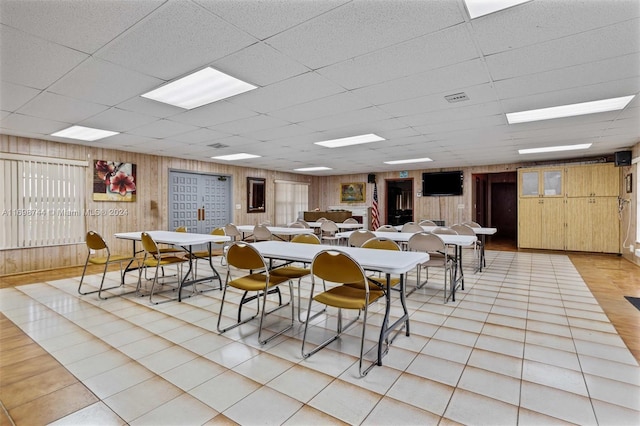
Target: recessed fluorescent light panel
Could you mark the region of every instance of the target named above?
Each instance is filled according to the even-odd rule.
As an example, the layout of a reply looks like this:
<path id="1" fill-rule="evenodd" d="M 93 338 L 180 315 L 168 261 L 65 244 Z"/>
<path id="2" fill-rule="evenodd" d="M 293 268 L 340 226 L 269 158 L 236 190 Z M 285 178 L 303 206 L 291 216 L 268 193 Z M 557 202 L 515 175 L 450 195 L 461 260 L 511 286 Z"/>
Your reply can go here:
<path id="1" fill-rule="evenodd" d="M 552 152 L 565 151 L 586 149 L 590 148 L 592 144 L 588 143 L 589 144 L 582 144 L 559 146 L 555 146 L 538 148 L 524 149 L 518 150 L 519 154 L 526 154 L 541 153 Z"/>
<path id="2" fill-rule="evenodd" d="M 403 160 L 399 160 L 385 161 L 384 164 L 391 164 L 389 165 L 398 164 L 405 164 L 414 163 L 429 162 L 433 160 L 429 158 L 424 157 L 426 158 L 407 159 Z"/>
<path id="3" fill-rule="evenodd" d="M 298 168 L 293 170 L 296 171 L 301 171 L 305 172 L 314 171 L 319 171 L 332 170 L 331 168 L 322 166 L 319 166 L 317 167 Z"/>
<path id="4" fill-rule="evenodd" d="M 505 114 L 510 125 L 511 124 L 560 118 L 597 113 L 624 109 L 628 103 L 633 99 L 635 95 L 622 97 L 567 105 Z"/>
<path id="5" fill-rule="evenodd" d="M 502 10 L 528 1 L 530 0 L 465 0 L 466 5 L 471 19 L 472 19 Z"/>
<path id="6" fill-rule="evenodd" d="M 246 153 L 237 153 L 239 154 L 234 154 L 226 155 L 211 157 L 213 159 L 230 161 L 248 159 L 261 157 L 259 155 L 255 155 Z"/>
<path id="7" fill-rule="evenodd" d="M 209 67 L 175 81 L 160 87 L 140 96 L 186 109 L 191 109 L 255 89 L 255 86 L 235 78 L 212 68 Z"/>
<path id="8" fill-rule="evenodd" d="M 50 135 L 53 136 L 74 139 L 88 141 L 93 141 L 101 139 L 118 134 L 119 132 L 110 131 L 74 125 L 72 126 L 52 134 Z"/>
<path id="9" fill-rule="evenodd" d="M 374 134 L 364 134 L 366 135 L 361 135 L 350 137 L 317 142 L 315 144 L 330 148 L 342 147 L 347 146 L 381 141 L 386 139 Z"/>

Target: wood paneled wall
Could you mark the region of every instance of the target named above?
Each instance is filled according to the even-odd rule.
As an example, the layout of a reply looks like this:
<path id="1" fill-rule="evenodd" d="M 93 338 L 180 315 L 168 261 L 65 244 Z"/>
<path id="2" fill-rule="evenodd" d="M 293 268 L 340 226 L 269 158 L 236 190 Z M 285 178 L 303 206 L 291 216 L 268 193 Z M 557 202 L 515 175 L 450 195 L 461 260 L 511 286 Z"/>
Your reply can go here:
<path id="1" fill-rule="evenodd" d="M 234 224 L 253 224 L 266 220 L 274 221 L 275 215 L 274 195 L 276 179 L 310 183 L 310 197 L 314 197 L 319 178 L 291 173 L 239 167 L 230 165 L 128 152 L 109 149 L 108 145 L 86 146 L 4 135 L 0 135 L 0 152 L 88 161 L 86 195 L 86 209 L 125 209 L 127 214 L 123 216 L 86 216 L 86 230 L 95 230 L 102 235 L 113 252 L 127 252 L 131 250 L 131 243 L 114 238 L 113 233 L 148 230 L 168 229 L 168 170 L 178 170 L 229 176 L 232 181 L 232 212 Z M 87 251 L 85 243 L 50 247 L 0 250 L 0 275 L 4 275 L 84 264 Z M 137 164 L 137 200 L 133 202 L 93 202 L 92 197 L 92 164 L 95 159 L 133 163 Z M 246 180 L 249 176 L 266 178 L 267 200 L 266 213 L 246 213 Z"/>
<path id="2" fill-rule="evenodd" d="M 640 164 L 637 159 L 640 159 L 640 141 L 632 148 L 632 158 L 637 162 L 629 166 L 621 167 L 622 171 L 621 181 L 620 196 L 624 199 L 630 200 L 624 207 L 621 214 L 620 241 L 623 257 L 639 265 L 640 265 L 640 257 L 636 257 L 629 249 L 629 245 L 633 245 L 634 249 L 640 249 L 640 241 L 636 240 L 637 232 L 639 224 L 637 220 L 638 216 L 638 197 L 639 191 L 638 178 L 640 171 Z M 625 182 L 625 176 L 632 174 L 632 193 L 626 193 Z"/>

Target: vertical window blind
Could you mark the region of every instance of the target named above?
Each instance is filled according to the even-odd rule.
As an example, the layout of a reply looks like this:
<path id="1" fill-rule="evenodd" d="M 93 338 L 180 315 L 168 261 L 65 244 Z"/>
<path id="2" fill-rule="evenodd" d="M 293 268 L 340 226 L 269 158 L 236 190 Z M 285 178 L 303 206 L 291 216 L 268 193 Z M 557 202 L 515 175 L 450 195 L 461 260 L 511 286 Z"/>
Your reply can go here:
<path id="1" fill-rule="evenodd" d="M 0 176 L 2 180 L 0 198 L 0 221 L 4 230 L 0 235 L 0 249 L 49 246 L 78 243 L 83 242 L 85 237 L 85 219 L 86 175 L 87 161 L 81 161 L 0 153 Z"/>
<path id="2" fill-rule="evenodd" d="M 308 210 L 308 183 L 295 182 L 275 180 L 275 216 L 276 224 L 284 226 L 297 220 L 298 212 Z"/>

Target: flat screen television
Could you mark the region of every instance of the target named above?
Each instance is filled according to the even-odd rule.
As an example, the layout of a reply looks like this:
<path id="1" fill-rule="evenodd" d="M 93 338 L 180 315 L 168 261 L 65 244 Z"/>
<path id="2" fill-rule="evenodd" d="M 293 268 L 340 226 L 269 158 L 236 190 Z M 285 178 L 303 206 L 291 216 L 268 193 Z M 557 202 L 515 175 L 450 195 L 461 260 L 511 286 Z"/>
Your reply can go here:
<path id="1" fill-rule="evenodd" d="M 444 172 L 425 172 L 422 176 L 422 196 L 455 196 L 463 194 L 463 171 L 446 171 Z"/>

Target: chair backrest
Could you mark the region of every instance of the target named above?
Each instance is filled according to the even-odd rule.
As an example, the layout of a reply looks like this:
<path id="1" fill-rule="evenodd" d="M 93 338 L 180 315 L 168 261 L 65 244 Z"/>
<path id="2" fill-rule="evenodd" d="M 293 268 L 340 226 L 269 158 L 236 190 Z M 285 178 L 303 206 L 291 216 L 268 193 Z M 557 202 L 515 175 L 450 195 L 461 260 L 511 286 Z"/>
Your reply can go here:
<path id="1" fill-rule="evenodd" d="M 418 232 L 422 232 L 424 231 L 421 225 L 418 224 L 414 222 L 408 222 L 403 225 L 400 232 L 408 232 L 406 233 L 414 232 L 412 233 Z"/>
<path id="2" fill-rule="evenodd" d="M 91 250 L 95 250 L 96 251 L 106 249 L 108 250 L 106 243 L 102 237 L 97 233 L 93 231 L 89 231 L 86 235 L 86 243 L 87 247 Z"/>
<path id="3" fill-rule="evenodd" d="M 316 222 L 323 222 L 328 220 L 328 219 L 324 217 L 321 217 L 317 219 Z"/>
<path id="4" fill-rule="evenodd" d="M 435 229 L 431 231 L 432 233 L 437 234 L 442 234 L 457 235 L 457 232 L 454 230 L 448 227 L 436 227 Z"/>
<path id="5" fill-rule="evenodd" d="M 141 239 L 143 247 L 146 252 L 156 256 L 160 257 L 159 249 L 156 242 L 155 241 L 147 232 L 142 232 L 141 235 Z"/>
<path id="6" fill-rule="evenodd" d="M 261 222 L 260 221 L 259 225 L 270 226 L 272 225 L 270 220 L 265 220 Z"/>
<path id="7" fill-rule="evenodd" d="M 290 224 L 287 226 L 290 228 L 305 228 L 305 227 L 302 223 L 298 222 L 294 222 Z"/>
<path id="8" fill-rule="evenodd" d="M 382 225 L 376 229 L 376 232 L 398 232 L 396 228 L 391 225 Z"/>
<path id="9" fill-rule="evenodd" d="M 346 219 L 342 222 L 346 224 L 351 223 L 355 224 L 359 223 L 355 218 L 351 217 Z"/>
<path id="10" fill-rule="evenodd" d="M 413 251 L 432 253 L 436 252 L 445 253 L 446 255 L 446 247 L 442 239 L 438 235 L 430 233 L 423 232 L 414 234 L 409 240 L 407 244 L 408 250 Z"/>
<path id="11" fill-rule="evenodd" d="M 214 228 L 210 233 L 210 235 L 224 236 L 226 235 L 225 228 L 223 227 L 216 227 L 218 228 Z M 225 244 L 225 242 L 218 242 L 215 244 Z"/>
<path id="12" fill-rule="evenodd" d="M 311 265 L 311 275 L 318 277 L 323 280 L 335 283 L 352 283 L 363 284 L 368 292 L 368 283 L 363 269 L 352 257 L 345 253 L 339 251 L 329 250 L 325 250 L 318 253 L 314 258 Z"/>
<path id="13" fill-rule="evenodd" d="M 455 231 L 460 235 L 469 235 L 474 236 L 476 235 L 474 231 L 470 226 L 462 224 L 456 224 L 451 226 L 451 229 Z"/>
<path id="14" fill-rule="evenodd" d="M 187 228 L 184 226 L 180 226 L 175 229 L 175 232 L 181 232 L 185 233 L 187 232 Z"/>
<path id="15" fill-rule="evenodd" d="M 234 242 L 229 248 L 226 254 L 226 258 L 228 265 L 239 269 L 250 270 L 259 270 L 267 267 L 263 257 L 260 254 L 253 246 L 245 242 Z"/>
<path id="16" fill-rule="evenodd" d="M 401 251 L 401 249 L 398 244 L 394 241 L 390 239 L 382 237 L 377 237 L 369 240 L 363 243 L 361 247 L 363 248 L 376 249 L 390 250 Z"/>
<path id="17" fill-rule="evenodd" d="M 224 226 L 225 234 L 235 240 L 236 237 L 240 237 L 241 233 L 238 229 L 236 225 L 232 223 L 229 223 Z"/>
<path id="18" fill-rule="evenodd" d="M 318 237 L 314 234 L 299 234 L 294 236 L 291 240 L 291 242 L 297 243 L 316 244 L 321 244 L 321 243 Z"/>
<path id="19" fill-rule="evenodd" d="M 304 228 L 310 228 L 310 226 L 306 221 L 302 219 L 299 219 L 295 222 L 302 224 Z"/>
<path id="20" fill-rule="evenodd" d="M 423 220 L 419 222 L 419 225 L 424 226 L 437 226 L 436 223 L 430 220 Z"/>
<path id="21" fill-rule="evenodd" d="M 355 231 L 350 234 L 348 241 L 348 245 L 356 247 L 361 247 L 363 243 L 375 237 L 374 233 L 368 230 L 361 229 Z"/>
<path id="22" fill-rule="evenodd" d="M 272 234 L 270 230 L 268 229 L 266 225 L 262 224 L 258 225 L 256 225 L 253 230 L 254 240 L 271 240 L 272 238 Z"/>
<path id="23" fill-rule="evenodd" d="M 323 234 L 333 234 L 339 231 L 339 229 L 336 223 L 330 220 L 326 220 L 321 222 L 321 224 L 320 228 Z"/>
<path id="24" fill-rule="evenodd" d="M 479 228 L 483 227 L 478 223 L 473 221 L 467 221 L 469 222 L 465 222 L 462 224 L 470 226 L 472 228 Z"/>

